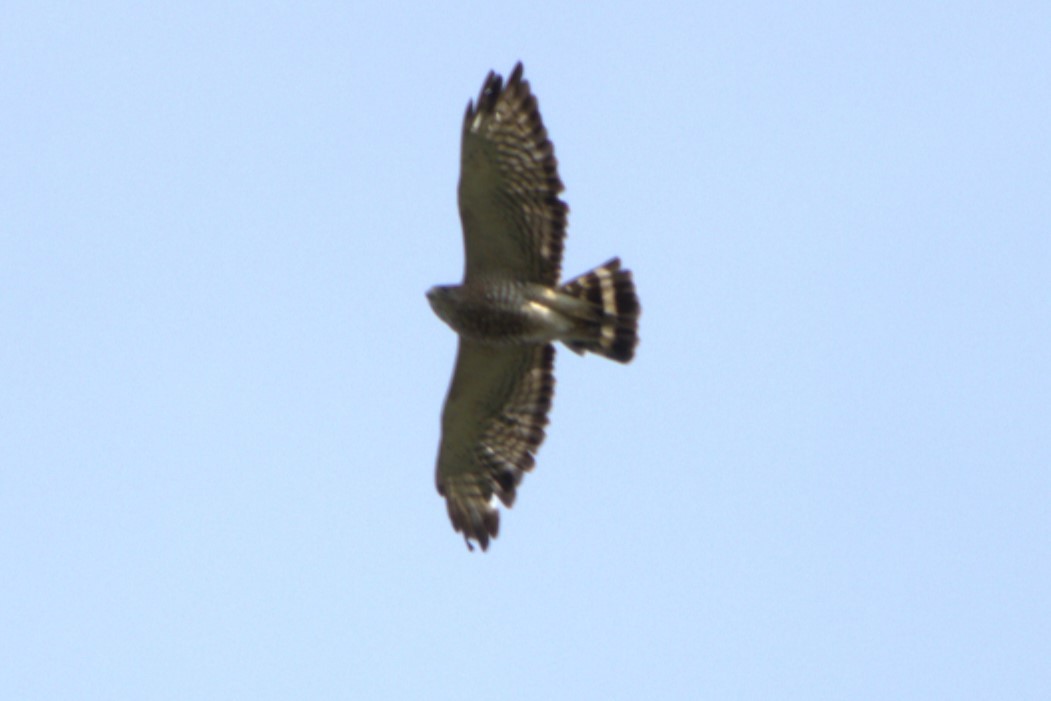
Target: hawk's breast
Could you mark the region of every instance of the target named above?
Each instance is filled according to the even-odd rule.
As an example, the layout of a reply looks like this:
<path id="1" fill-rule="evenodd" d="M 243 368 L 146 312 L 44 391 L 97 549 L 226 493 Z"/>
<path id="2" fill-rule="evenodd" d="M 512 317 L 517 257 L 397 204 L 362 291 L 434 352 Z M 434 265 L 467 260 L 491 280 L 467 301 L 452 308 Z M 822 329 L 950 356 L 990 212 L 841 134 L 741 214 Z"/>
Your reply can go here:
<path id="1" fill-rule="evenodd" d="M 496 345 L 531 343 L 543 343 L 558 339 L 567 329 L 567 320 L 531 295 L 527 285 L 510 281 L 489 281 L 450 288 L 450 294 L 443 299 L 439 314 L 459 335 L 473 340 Z"/>

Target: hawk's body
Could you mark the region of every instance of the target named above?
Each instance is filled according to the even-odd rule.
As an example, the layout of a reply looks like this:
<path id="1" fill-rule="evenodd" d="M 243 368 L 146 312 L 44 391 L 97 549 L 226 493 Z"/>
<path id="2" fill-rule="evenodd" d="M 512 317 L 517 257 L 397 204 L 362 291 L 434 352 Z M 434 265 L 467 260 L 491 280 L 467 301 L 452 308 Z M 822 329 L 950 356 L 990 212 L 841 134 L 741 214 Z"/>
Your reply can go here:
<path id="1" fill-rule="evenodd" d="M 445 498 L 454 528 L 486 549 L 490 538 L 498 534 L 499 516 L 493 497 L 510 507 L 524 472 L 530 470 L 542 439 L 553 392 L 554 341 L 561 341 L 577 353 L 594 352 L 621 362 L 629 362 L 634 354 L 639 307 L 631 276 L 616 259 L 567 283 L 559 284 L 567 208 L 558 196 L 562 189 L 552 148 L 519 62 L 504 87 L 501 77 L 490 72 L 475 105 L 469 103 L 464 121 L 459 202 L 465 245 L 465 273 L 462 285 L 432 287 L 427 296 L 437 314 L 461 336 L 456 365 L 445 406 L 436 478 L 438 490 Z"/>

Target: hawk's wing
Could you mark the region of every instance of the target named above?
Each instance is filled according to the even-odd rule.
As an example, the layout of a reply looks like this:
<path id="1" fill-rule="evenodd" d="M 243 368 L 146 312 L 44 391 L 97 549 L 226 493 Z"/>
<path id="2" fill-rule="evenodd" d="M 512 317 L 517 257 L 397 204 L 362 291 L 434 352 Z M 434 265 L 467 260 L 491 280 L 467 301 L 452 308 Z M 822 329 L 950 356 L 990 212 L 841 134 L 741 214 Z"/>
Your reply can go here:
<path id="1" fill-rule="evenodd" d="M 469 103 L 464 120 L 458 199 L 465 243 L 465 283 L 480 277 L 496 276 L 554 286 L 558 284 L 566 222 L 567 206 L 557 196 L 564 189 L 557 172 L 557 162 L 528 82 L 522 80 L 522 65 L 518 63 L 504 86 L 500 76 L 490 71 L 475 106 Z"/>
<path id="2" fill-rule="evenodd" d="M 494 494 L 506 506 L 511 507 L 524 472 L 533 468 L 535 454 L 543 440 L 554 387 L 553 368 L 554 349 L 552 345 L 502 346 L 483 345 L 461 338 L 455 369 L 443 412 L 441 445 L 438 458 L 436 480 L 439 493 L 445 496 L 450 517 L 456 531 L 462 531 L 466 539 L 475 539 L 485 551 L 490 537 L 498 535 L 499 513 L 493 503 Z"/>

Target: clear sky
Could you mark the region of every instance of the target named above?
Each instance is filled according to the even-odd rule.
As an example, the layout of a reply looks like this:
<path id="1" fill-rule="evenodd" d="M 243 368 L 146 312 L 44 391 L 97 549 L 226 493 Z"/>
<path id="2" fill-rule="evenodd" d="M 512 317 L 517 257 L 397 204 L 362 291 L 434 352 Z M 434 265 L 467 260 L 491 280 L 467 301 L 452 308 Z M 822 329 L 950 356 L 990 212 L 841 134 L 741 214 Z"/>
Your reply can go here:
<path id="1" fill-rule="evenodd" d="M 1031 3 L 552 3 L 5 3 L 0 20 L 0 697 L 6 699 L 1049 699 L 1051 688 L 1051 4 Z M 491 68 L 505 74 L 522 59 L 556 149 L 571 211 L 564 270 L 572 276 L 618 254 L 634 271 L 643 306 L 638 357 L 629 367 L 560 350 L 549 436 L 488 554 L 467 553 L 432 482 L 441 408 L 455 355 L 455 335 L 430 312 L 424 290 L 460 279 L 463 253 L 455 197 L 462 112 Z"/>

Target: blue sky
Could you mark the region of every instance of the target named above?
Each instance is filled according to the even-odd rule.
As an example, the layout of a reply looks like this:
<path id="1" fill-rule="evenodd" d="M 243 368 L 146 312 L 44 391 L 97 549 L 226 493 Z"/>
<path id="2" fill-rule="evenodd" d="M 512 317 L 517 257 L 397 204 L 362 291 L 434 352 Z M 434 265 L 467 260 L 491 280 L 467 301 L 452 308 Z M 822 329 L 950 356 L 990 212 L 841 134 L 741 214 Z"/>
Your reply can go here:
<path id="1" fill-rule="evenodd" d="M 1051 10 L 1046 3 L 594 3 L 288 3 L 11 3 L 4 6 L 0 43 L 0 527 L 0 697 L 14 699 L 377 699 L 386 698 L 1045 699 L 1051 696 L 1051 333 Z M 573 275 L 618 254 L 634 270 L 644 310 L 638 357 L 629 367 L 560 351 L 549 437 L 489 553 L 467 553 L 432 485 L 441 414 L 456 338 L 429 310 L 425 289 L 460 279 L 462 257 L 455 191 L 462 110 L 491 68 L 505 74 L 522 59 L 556 149 L 571 211 L 564 270 Z"/>

